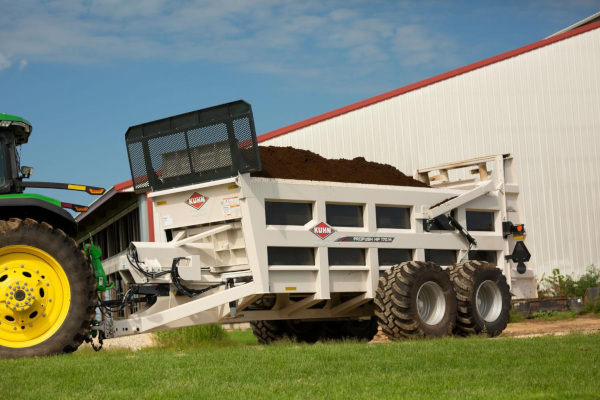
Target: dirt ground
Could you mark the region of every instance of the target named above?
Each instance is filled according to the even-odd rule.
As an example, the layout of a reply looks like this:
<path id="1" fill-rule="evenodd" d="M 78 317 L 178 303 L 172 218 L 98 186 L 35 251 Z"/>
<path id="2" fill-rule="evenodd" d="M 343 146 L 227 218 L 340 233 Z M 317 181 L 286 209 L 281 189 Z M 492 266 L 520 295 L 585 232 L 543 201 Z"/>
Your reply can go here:
<path id="1" fill-rule="evenodd" d="M 138 350 L 145 347 L 152 347 L 156 346 L 156 342 L 154 334 L 149 333 L 147 334 L 142 334 L 122 337 L 110 339 L 105 339 L 103 344 L 103 348 L 118 348 L 134 350 Z M 89 344 L 83 343 L 80 349 L 85 347 L 89 347 Z"/>
<path id="2" fill-rule="evenodd" d="M 534 320 L 532 319 L 517 323 L 510 323 L 499 337 L 512 337 L 521 338 L 551 335 L 564 335 L 575 332 L 590 333 L 600 332 L 600 318 L 590 314 L 567 320 L 555 321 Z M 379 343 L 390 342 L 380 331 L 371 343 Z"/>
<path id="3" fill-rule="evenodd" d="M 517 337 L 530 337 L 548 335 L 562 335 L 574 332 L 591 333 L 600 332 L 600 317 L 597 317 L 592 314 L 588 314 L 573 319 L 557 321 L 531 320 L 527 320 L 522 322 L 509 324 L 507 328 L 500 336 Z"/>

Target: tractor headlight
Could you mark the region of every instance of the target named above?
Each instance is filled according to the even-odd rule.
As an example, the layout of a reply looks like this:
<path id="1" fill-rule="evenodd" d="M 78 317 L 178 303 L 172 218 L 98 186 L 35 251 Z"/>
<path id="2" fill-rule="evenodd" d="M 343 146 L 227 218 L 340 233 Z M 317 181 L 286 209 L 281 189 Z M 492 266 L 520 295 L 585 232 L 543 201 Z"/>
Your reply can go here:
<path id="1" fill-rule="evenodd" d="M 5 120 L 1 121 L 0 122 L 0 127 L 7 127 L 11 125 L 11 121 Z"/>

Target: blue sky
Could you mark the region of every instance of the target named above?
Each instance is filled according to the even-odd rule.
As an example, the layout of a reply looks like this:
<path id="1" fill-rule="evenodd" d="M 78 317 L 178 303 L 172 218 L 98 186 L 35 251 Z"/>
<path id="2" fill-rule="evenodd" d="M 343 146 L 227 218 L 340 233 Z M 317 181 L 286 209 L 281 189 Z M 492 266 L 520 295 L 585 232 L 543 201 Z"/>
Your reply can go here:
<path id="1" fill-rule="evenodd" d="M 252 104 L 259 135 L 322 113 L 539 40 L 600 10 L 600 0 L 492 1 L 295 1 L 273 0 L 257 1 L 77 0 L 65 1 L 24 0 L 16 1 L 0 0 L 0 83 L 4 95 L 0 99 L 0 111 L 26 117 L 35 126 L 29 143 L 23 147 L 22 164 L 35 166 L 34 179 L 108 186 L 130 179 L 123 133 L 132 125 L 243 98 Z M 93 198 L 76 192 L 38 191 L 64 200 L 88 205 Z"/>

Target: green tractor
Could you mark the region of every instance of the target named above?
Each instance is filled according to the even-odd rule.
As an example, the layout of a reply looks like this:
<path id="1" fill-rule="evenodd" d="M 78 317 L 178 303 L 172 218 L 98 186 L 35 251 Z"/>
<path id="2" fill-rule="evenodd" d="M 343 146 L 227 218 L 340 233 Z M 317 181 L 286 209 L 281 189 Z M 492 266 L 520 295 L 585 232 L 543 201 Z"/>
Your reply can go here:
<path id="1" fill-rule="evenodd" d="M 43 195 L 24 193 L 26 188 L 49 188 L 85 191 L 93 195 L 100 195 L 105 192 L 103 188 L 61 183 L 33 182 L 28 180 L 34 169 L 20 164 L 17 146 L 27 143 L 32 129 L 30 123 L 22 118 L 6 114 L 0 114 L 0 357 L 36 356 L 72 352 L 89 336 L 90 327 L 95 315 L 97 292 L 95 275 L 90 262 L 89 252 L 84 253 L 71 238 L 77 233 L 77 223 L 65 208 L 80 212 L 86 211 L 87 207 L 63 202 Z"/>

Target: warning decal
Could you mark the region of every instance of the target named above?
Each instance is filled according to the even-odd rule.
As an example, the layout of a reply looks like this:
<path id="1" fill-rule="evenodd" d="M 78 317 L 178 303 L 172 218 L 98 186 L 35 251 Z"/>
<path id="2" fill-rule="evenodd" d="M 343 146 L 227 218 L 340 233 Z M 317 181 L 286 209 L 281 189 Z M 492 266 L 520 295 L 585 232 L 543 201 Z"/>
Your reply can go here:
<path id="1" fill-rule="evenodd" d="M 230 197 L 226 197 L 221 200 L 221 204 L 222 212 L 223 216 L 233 218 L 237 218 L 241 217 L 241 209 L 240 205 L 239 196 L 234 196 Z"/>

